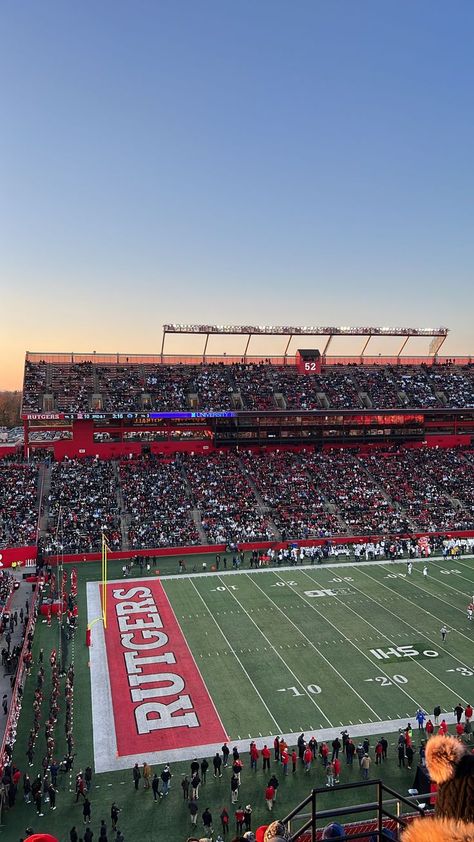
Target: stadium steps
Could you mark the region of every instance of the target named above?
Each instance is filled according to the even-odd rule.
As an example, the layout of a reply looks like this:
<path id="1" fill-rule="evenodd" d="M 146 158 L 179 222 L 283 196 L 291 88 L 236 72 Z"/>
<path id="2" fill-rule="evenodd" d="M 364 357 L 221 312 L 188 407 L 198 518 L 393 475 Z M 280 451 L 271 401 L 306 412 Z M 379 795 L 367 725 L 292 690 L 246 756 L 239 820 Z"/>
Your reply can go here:
<path id="1" fill-rule="evenodd" d="M 52 470 L 51 464 L 48 459 L 48 462 L 42 462 L 39 467 L 38 476 L 38 498 L 37 500 L 38 510 L 40 514 L 39 523 L 38 537 L 45 537 L 47 532 L 47 528 L 49 516 L 49 497 L 51 488 Z M 43 502 L 43 510 L 40 509 Z"/>
<path id="2" fill-rule="evenodd" d="M 260 512 L 265 515 L 268 527 L 276 540 L 281 540 L 281 534 L 271 516 L 272 514 L 272 508 L 265 504 L 255 483 L 249 474 L 246 468 L 238 456 L 237 460 L 242 472 L 250 486 L 258 504 L 257 507 Z"/>
<path id="3" fill-rule="evenodd" d="M 201 510 L 195 505 L 196 503 L 184 466 L 180 460 L 177 460 L 185 491 L 186 498 L 192 507 L 190 513 L 200 538 L 200 543 L 205 545 L 210 542 L 202 525 L 201 514 Z"/>
<path id="4" fill-rule="evenodd" d="M 410 527 L 410 530 L 417 531 L 417 527 L 413 520 L 409 517 L 408 513 L 404 507 L 394 501 L 386 492 L 384 487 L 364 464 L 363 460 L 360 460 L 360 468 L 376 485 L 384 499 L 388 501 L 397 511 L 401 511 Z"/>
<path id="5" fill-rule="evenodd" d="M 209 540 L 202 525 L 201 516 L 201 511 L 197 508 L 193 508 L 191 511 L 192 519 L 195 525 L 199 535 L 201 544 L 208 544 Z"/>
<path id="6" fill-rule="evenodd" d="M 118 464 L 115 460 L 113 463 L 113 472 L 115 481 L 117 508 L 119 513 L 122 544 L 122 550 L 130 550 L 128 535 L 131 522 L 131 517 L 126 508 L 125 502 L 120 481 Z"/>
<path id="7" fill-rule="evenodd" d="M 47 363 L 46 368 L 46 372 L 45 391 L 49 390 L 52 391 L 53 375 L 53 367 L 52 363 Z"/>
<path id="8" fill-rule="evenodd" d="M 319 487 L 319 493 L 323 499 L 325 503 L 327 511 L 335 516 L 339 525 L 341 534 L 345 534 L 348 528 L 346 523 L 341 516 L 336 503 L 331 503 L 328 497 L 324 494 Z M 306 468 L 305 472 L 309 480 L 313 479 L 310 474 Z"/>

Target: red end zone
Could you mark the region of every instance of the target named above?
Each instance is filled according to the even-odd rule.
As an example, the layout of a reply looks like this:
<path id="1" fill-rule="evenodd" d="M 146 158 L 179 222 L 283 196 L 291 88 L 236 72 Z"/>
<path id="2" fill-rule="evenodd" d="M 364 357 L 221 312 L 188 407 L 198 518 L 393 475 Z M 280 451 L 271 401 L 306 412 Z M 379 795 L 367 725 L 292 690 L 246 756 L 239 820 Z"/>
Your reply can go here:
<path id="1" fill-rule="evenodd" d="M 107 625 L 105 639 L 113 706 L 118 757 L 217 743 L 227 739 L 222 723 L 183 635 L 161 583 L 156 580 L 147 580 L 143 585 L 137 582 L 107 585 Z"/>

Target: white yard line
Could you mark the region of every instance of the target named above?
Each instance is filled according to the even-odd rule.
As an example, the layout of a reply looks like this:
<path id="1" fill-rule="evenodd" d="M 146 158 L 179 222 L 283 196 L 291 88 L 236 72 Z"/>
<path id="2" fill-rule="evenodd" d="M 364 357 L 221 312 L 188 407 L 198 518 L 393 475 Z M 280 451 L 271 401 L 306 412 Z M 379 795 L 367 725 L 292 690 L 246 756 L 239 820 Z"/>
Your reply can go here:
<path id="1" fill-rule="evenodd" d="M 391 610 L 384 606 L 384 610 L 393 615 L 397 619 L 409 627 L 415 632 L 425 638 L 439 649 L 457 661 L 463 666 L 470 669 L 473 668 L 464 662 L 449 650 L 442 646 L 439 641 L 435 641 L 424 632 L 416 629 L 407 621 Z M 409 598 L 398 592 L 397 593 L 398 597 L 406 601 L 418 611 L 422 611 L 442 624 L 443 621 L 430 612 L 419 603 L 415 603 Z M 390 593 L 394 593 L 389 586 L 371 576 L 365 571 L 361 570 L 361 572 L 372 581 L 389 590 Z M 368 597 L 365 591 L 359 591 L 363 593 L 364 597 L 368 598 L 375 602 L 378 601 L 373 597 Z M 465 635 L 461 632 L 455 632 L 468 639 L 471 643 L 471 638 Z M 431 592 L 421 588 L 422 591 L 432 596 Z M 356 586 L 351 583 L 351 586 L 358 590 Z"/>
<path id="2" fill-rule="evenodd" d="M 381 631 L 363 616 L 354 611 L 347 603 L 343 603 L 346 609 L 357 615 L 365 624 L 369 626 L 394 647 L 397 645 L 393 638 Z M 449 690 L 450 693 L 454 693 L 451 687 L 444 682 L 434 674 L 426 667 L 416 657 L 407 655 L 406 658 L 414 663 L 420 669 L 429 675 L 436 681 L 440 683 L 444 687 Z M 362 593 L 365 599 L 369 599 L 373 602 L 377 602 L 376 601 L 351 583 L 350 586 L 355 588 L 358 592 Z M 311 577 L 307 577 L 316 584 L 321 587 L 317 581 Z M 339 597 L 335 597 L 338 601 L 342 603 L 342 601 Z M 373 577 L 368 577 L 377 582 L 379 580 L 374 580 Z M 466 703 L 466 700 L 462 700 Z"/>
<path id="3" fill-rule="evenodd" d="M 440 600 L 445 604 L 460 611 L 466 616 L 466 610 L 459 609 L 446 601 L 443 597 L 426 590 L 422 587 L 418 585 L 409 577 L 405 580 L 409 581 L 411 585 L 424 593 L 428 593 L 430 597 Z M 421 608 L 424 612 L 443 625 L 444 620 L 426 609 L 418 603 L 414 602 L 402 594 L 397 591 L 397 595 L 401 598 L 407 601 L 418 610 Z M 467 635 L 460 631 L 455 632 L 470 642 L 472 642 L 472 637 Z M 375 579 L 366 572 L 361 570 L 367 577 L 373 581 L 384 584 Z M 385 565 L 381 565 L 382 570 Z"/>
<path id="4" fill-rule="evenodd" d="M 277 721 L 251 678 L 230 642 L 200 593 L 192 581 L 191 584 L 196 592 L 196 593 L 201 600 L 206 610 L 218 629 L 224 640 L 227 646 L 236 659 L 256 694 L 267 711 L 271 719 L 275 724 L 277 728 L 277 731 L 282 731 Z"/>
<path id="5" fill-rule="evenodd" d="M 333 627 L 352 646 L 374 667 L 392 682 L 392 677 L 387 674 L 379 662 L 376 663 L 364 652 L 360 648 L 355 642 L 332 622 L 323 612 L 318 610 L 314 604 L 314 600 L 310 600 L 296 590 L 291 586 L 280 576 L 279 577 L 293 592 L 325 621 Z M 415 704 L 416 708 L 420 707 L 419 702 L 414 698 L 398 684 L 392 686 L 394 686 Z M 331 596 L 330 599 L 336 599 L 343 604 L 345 610 L 350 611 L 360 620 L 365 619 L 336 596 Z M 304 571 L 301 572 L 314 584 L 317 584 L 319 588 L 322 586 Z M 382 634 L 376 629 L 378 635 Z"/>
<path id="6" fill-rule="evenodd" d="M 329 719 L 302 682 L 288 664 L 264 632 L 259 627 L 253 619 L 232 590 L 227 591 L 237 603 L 257 630 L 277 656 L 297 683 L 301 688 L 306 696 L 321 714 L 324 719 L 328 722 L 329 726 L 333 727 L 330 719 Z"/>
<path id="7" fill-rule="evenodd" d="M 454 579 L 461 579 L 469 583 L 470 587 L 467 596 L 470 602 L 472 594 L 474 591 L 474 581 L 460 574 L 452 574 Z M 466 567 L 468 571 L 474 572 L 474 569 L 463 563 L 457 558 L 455 563 L 457 567 L 457 565 Z M 461 591 L 448 584 L 448 587 L 465 596 L 467 591 Z M 435 567 L 447 566 L 448 565 L 436 562 Z M 443 581 L 445 584 L 445 579 L 443 576 L 443 579 L 439 579 L 439 581 Z"/>
<path id="8" fill-rule="evenodd" d="M 275 607 L 296 630 L 300 636 L 304 638 L 317 654 L 338 676 L 348 687 L 351 693 L 354 693 L 373 714 L 377 719 L 381 720 L 381 717 L 377 713 L 354 688 L 353 686 L 322 653 L 317 647 L 289 617 L 278 605 L 258 584 L 250 575 L 249 578 L 252 583 Z"/>

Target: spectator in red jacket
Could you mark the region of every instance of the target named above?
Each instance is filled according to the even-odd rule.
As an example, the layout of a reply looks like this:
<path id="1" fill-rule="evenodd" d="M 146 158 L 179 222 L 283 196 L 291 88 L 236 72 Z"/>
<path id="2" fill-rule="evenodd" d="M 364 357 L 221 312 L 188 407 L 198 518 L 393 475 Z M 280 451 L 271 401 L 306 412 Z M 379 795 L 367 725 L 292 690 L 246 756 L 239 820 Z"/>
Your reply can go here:
<path id="1" fill-rule="evenodd" d="M 262 750 L 263 767 L 263 771 L 267 770 L 266 769 L 270 770 L 270 758 L 271 754 L 270 750 L 266 744 L 265 744 Z"/>
<path id="2" fill-rule="evenodd" d="M 252 770 L 257 771 L 257 762 L 260 755 L 258 748 L 254 742 L 252 742 L 250 750 L 250 765 Z"/>
<path id="3" fill-rule="evenodd" d="M 236 825 L 236 832 L 239 837 L 242 833 L 243 825 L 244 823 L 245 813 L 242 807 L 239 806 L 235 813 Z"/>
<path id="4" fill-rule="evenodd" d="M 434 726 L 431 720 L 432 719 L 428 719 L 427 724 L 426 722 L 425 730 L 428 738 L 433 734 L 434 730 Z"/>
<path id="5" fill-rule="evenodd" d="M 309 773 L 311 768 L 311 764 L 313 757 L 311 749 L 310 749 L 308 745 L 305 750 L 303 756 L 304 769 L 305 773 Z"/>
<path id="6" fill-rule="evenodd" d="M 271 811 L 273 807 L 273 804 L 275 796 L 275 790 L 273 786 L 269 783 L 265 790 L 265 798 L 269 811 Z"/>

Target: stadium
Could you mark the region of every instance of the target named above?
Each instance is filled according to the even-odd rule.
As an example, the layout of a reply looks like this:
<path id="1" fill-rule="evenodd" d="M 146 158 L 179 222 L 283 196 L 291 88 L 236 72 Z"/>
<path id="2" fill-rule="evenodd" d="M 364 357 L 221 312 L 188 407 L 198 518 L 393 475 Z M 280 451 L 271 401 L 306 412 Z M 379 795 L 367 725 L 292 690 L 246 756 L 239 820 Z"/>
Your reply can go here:
<path id="1" fill-rule="evenodd" d="M 267 789 L 270 771 L 278 780 L 271 818 L 284 820 L 292 839 L 319 840 L 329 820 L 342 822 L 350 838 L 381 838 L 382 826 L 397 833 L 412 817 L 432 808 L 435 796 L 424 762 L 428 719 L 438 728 L 438 717 L 467 746 L 471 741 L 469 708 L 474 697 L 472 611 L 474 599 L 474 359 L 440 356 L 448 328 L 234 326 L 166 324 L 159 355 L 26 352 L 20 437 L 0 443 L 0 558 L 2 566 L 2 631 L 13 638 L 2 652 L 8 699 L 2 746 L 2 825 L 8 839 L 20 838 L 27 826 L 65 840 L 88 825 L 84 804 L 90 802 L 94 827 L 103 819 L 110 828 L 112 803 L 121 811 L 107 838 L 115 839 L 116 825 L 126 840 L 217 838 L 225 806 L 232 834 L 270 823 Z M 336 355 L 340 336 L 361 342 L 357 356 Z M 243 763 L 236 801 L 231 791 L 233 748 Z M 193 353 L 170 353 L 166 343 L 186 337 L 194 342 Z M 186 789 L 193 760 L 199 761 L 199 799 Z M 372 343 L 381 338 L 394 342 L 393 355 L 371 354 Z M 366 750 L 352 762 L 346 750 L 347 737 Z M 246 804 L 251 805 L 251 828 L 234 817 Z M 225 744 L 231 749 L 229 765 L 212 765 Z M 335 773 L 330 761 L 340 738 L 342 769 Z M 230 353 L 213 354 L 214 338 L 230 342 Z M 318 744 L 309 761 L 303 758 L 311 737 Z M 213 816 L 212 833 L 201 817 L 206 807 Z M 13 769 L 21 770 L 22 780 L 13 793 Z M 421 342 L 429 347 L 423 356 L 410 351 Z M 399 735 L 414 732 L 400 753 Z M 270 749 L 269 767 L 263 765 L 263 747 Z M 376 748 L 387 738 L 387 759 Z M 161 773 L 170 767 L 171 787 Z M 190 803 L 198 804 L 196 827 Z"/>

